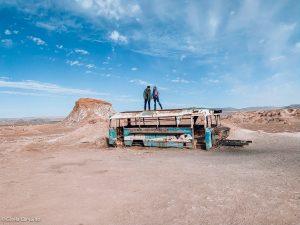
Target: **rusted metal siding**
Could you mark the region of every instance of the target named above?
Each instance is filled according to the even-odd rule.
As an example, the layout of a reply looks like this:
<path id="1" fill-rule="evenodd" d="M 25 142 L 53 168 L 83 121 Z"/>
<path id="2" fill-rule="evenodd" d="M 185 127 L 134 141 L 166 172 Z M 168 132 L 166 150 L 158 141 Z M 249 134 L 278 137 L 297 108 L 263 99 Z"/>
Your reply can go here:
<path id="1" fill-rule="evenodd" d="M 216 110 L 197 108 L 190 108 L 186 109 L 167 110 L 151 111 L 147 111 L 127 112 L 123 112 L 117 113 L 111 116 L 110 119 L 123 119 L 142 118 L 153 118 L 172 117 L 176 117 L 193 116 L 197 116 L 201 115 L 204 116 L 213 115 L 215 111 Z"/>
<path id="2" fill-rule="evenodd" d="M 167 128 L 161 128 L 157 129 L 153 128 L 124 128 L 124 144 L 128 146 L 132 145 L 134 141 L 142 141 L 144 146 L 153 147 L 175 147 L 184 148 L 182 147 L 192 148 L 193 139 L 192 128 L 186 127 L 182 127 L 178 128 L 174 127 Z"/>

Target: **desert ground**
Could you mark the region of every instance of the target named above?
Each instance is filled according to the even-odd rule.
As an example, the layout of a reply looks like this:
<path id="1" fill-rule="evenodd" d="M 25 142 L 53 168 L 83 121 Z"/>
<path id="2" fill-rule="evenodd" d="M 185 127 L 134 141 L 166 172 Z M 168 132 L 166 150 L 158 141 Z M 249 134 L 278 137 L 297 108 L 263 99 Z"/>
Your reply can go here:
<path id="1" fill-rule="evenodd" d="M 253 143 L 242 148 L 232 147 L 219 147 L 210 151 L 198 150 L 146 148 L 139 147 L 127 148 L 111 148 L 106 146 L 107 122 L 103 116 L 112 111 L 109 105 L 99 107 L 90 103 L 77 104 L 65 121 L 40 124 L 7 124 L 0 126 L 0 210 L 1 224 L 81 225 L 128 225 L 143 224 L 147 225 L 158 224 L 164 225 L 171 224 L 287 224 L 300 224 L 300 138 L 299 127 L 294 125 L 298 120 L 271 121 L 271 126 L 268 121 L 262 126 L 255 126 L 251 119 L 252 125 L 246 129 L 244 124 L 249 120 L 242 119 L 243 123 L 231 117 L 224 118 L 224 122 L 232 128 L 230 138 L 252 140 Z M 16 218 L 38 218 L 40 222 L 7 222 L 7 218 Z M 102 118 L 93 116 L 85 119 L 91 111 L 101 114 Z M 281 122 L 289 129 L 278 131 Z"/>

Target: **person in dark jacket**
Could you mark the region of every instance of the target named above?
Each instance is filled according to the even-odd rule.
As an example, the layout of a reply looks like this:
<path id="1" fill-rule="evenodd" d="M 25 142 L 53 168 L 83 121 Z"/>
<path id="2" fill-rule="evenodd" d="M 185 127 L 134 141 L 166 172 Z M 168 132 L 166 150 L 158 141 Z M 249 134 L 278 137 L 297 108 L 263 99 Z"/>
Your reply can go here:
<path id="1" fill-rule="evenodd" d="M 148 87 L 144 90 L 143 96 L 144 100 L 144 110 L 146 110 L 146 107 L 148 103 L 148 110 L 150 110 L 151 93 L 151 89 L 150 86 L 146 86 Z"/>
<path id="2" fill-rule="evenodd" d="M 154 100 L 154 110 L 156 110 L 156 103 L 157 101 L 161 109 L 163 109 L 161 104 L 159 100 L 159 94 L 160 94 L 156 86 L 155 87 L 154 85 L 153 90 L 152 96 Z"/>

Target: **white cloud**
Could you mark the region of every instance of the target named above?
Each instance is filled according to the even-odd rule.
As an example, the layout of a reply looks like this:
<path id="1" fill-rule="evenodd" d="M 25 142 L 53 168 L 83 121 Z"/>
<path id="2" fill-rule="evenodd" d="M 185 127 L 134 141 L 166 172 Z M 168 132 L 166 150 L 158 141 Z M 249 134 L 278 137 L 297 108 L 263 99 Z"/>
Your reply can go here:
<path id="1" fill-rule="evenodd" d="M 74 65 L 79 66 L 81 66 L 83 64 L 81 63 L 77 60 L 71 61 L 73 60 L 66 60 L 66 63 L 70 65 L 71 66 L 76 66 Z"/>
<path id="2" fill-rule="evenodd" d="M 8 29 L 7 28 L 4 32 L 5 35 L 11 35 L 13 33 Z"/>
<path id="3" fill-rule="evenodd" d="M 276 62 L 281 61 L 286 58 L 284 57 L 286 56 L 280 55 L 279 56 L 275 56 L 270 58 L 271 63 L 272 62 Z"/>
<path id="4" fill-rule="evenodd" d="M 58 28 L 57 25 L 52 24 L 50 23 L 40 22 L 36 22 L 36 26 L 41 28 L 46 29 L 50 31 L 54 31 L 55 30 Z"/>
<path id="5" fill-rule="evenodd" d="M 85 10 L 90 11 L 90 13 L 92 13 L 97 16 L 103 16 L 109 18 L 119 19 L 124 12 L 124 10 L 121 4 L 118 0 L 110 0 L 106 1 L 96 0 L 95 1 L 91 0 L 76 0 L 77 3 Z"/>
<path id="6" fill-rule="evenodd" d="M 86 66 L 88 69 L 95 68 L 95 65 L 93 64 L 87 64 Z"/>
<path id="7" fill-rule="evenodd" d="M 63 87 L 55 84 L 38 82 L 38 81 L 27 80 L 23 81 L 10 81 L 0 80 L 0 87 L 9 88 L 20 89 L 29 90 L 40 91 L 48 93 L 59 94 L 80 95 L 107 95 L 107 93 L 100 93 L 89 90 L 78 89 L 72 88 Z M 12 93 L 15 91 L 11 91 Z"/>
<path id="8" fill-rule="evenodd" d="M 211 83 L 216 84 L 220 82 L 218 79 L 208 79 L 207 82 Z"/>
<path id="9" fill-rule="evenodd" d="M 212 14 L 209 16 L 208 23 L 210 37 L 215 37 L 216 34 L 218 29 L 219 23 L 219 21 L 216 15 Z"/>
<path id="10" fill-rule="evenodd" d="M 89 53 L 89 52 L 85 50 L 81 49 L 75 49 L 74 51 L 77 53 L 84 55 L 90 54 Z"/>
<path id="11" fill-rule="evenodd" d="M 17 30 L 13 30 L 14 35 L 15 34 L 18 34 L 20 32 Z"/>
<path id="12" fill-rule="evenodd" d="M 136 67 L 132 67 L 131 70 L 133 71 L 137 71 L 139 69 Z"/>
<path id="13" fill-rule="evenodd" d="M 99 20 L 99 18 L 103 18 L 110 21 L 113 20 L 126 20 L 130 19 L 135 20 L 136 16 L 140 14 L 141 8 L 139 4 L 137 4 L 137 0 L 128 1 L 116 0 L 62 0 L 64 1 L 51 0 L 35 2 L 36 1 L 12 0 L 0 0 L 0 4 L 16 7 L 19 10 L 29 14 L 35 15 L 41 18 L 41 12 L 46 12 L 44 11 L 49 9 L 56 10 L 61 10 L 65 12 L 71 13 L 73 15 L 81 15 L 85 16 L 93 21 Z"/>
<path id="14" fill-rule="evenodd" d="M 133 13 L 137 13 L 141 11 L 141 9 L 139 5 L 137 4 L 135 4 L 131 6 L 131 10 Z"/>
<path id="15" fill-rule="evenodd" d="M 162 90 L 169 90 L 169 88 L 167 87 L 156 85 L 157 89 Z"/>
<path id="16" fill-rule="evenodd" d="M 109 36 L 109 39 L 113 41 L 118 43 L 122 43 L 127 44 L 128 42 L 127 37 L 123 35 L 122 35 L 117 31 L 115 30 L 111 32 Z"/>
<path id="17" fill-rule="evenodd" d="M 176 83 L 187 83 L 185 84 L 190 83 L 192 82 L 184 79 L 177 78 L 172 80 L 171 81 L 171 82 Z"/>
<path id="18" fill-rule="evenodd" d="M 63 45 L 57 45 L 55 46 L 59 49 L 62 49 L 63 47 Z"/>
<path id="19" fill-rule="evenodd" d="M 26 92 L 10 91 L 0 91 L 0 94 L 14 95 L 23 96 L 44 96 L 42 97 L 47 96 L 52 96 L 49 94 L 38 93 L 32 92 Z"/>
<path id="20" fill-rule="evenodd" d="M 97 75 L 100 75 L 101 77 L 110 78 L 120 78 L 120 76 L 109 73 L 101 73 Z M 94 74 L 96 74 L 95 72 Z"/>
<path id="21" fill-rule="evenodd" d="M 146 81 L 139 79 L 133 79 L 128 82 L 133 83 L 135 84 L 144 86 L 151 85 L 152 85 L 152 84 Z"/>
<path id="22" fill-rule="evenodd" d="M 185 53 L 184 55 L 183 53 L 180 57 L 180 61 L 183 61 L 186 57 Z"/>
<path id="23" fill-rule="evenodd" d="M 63 16 L 56 17 L 52 17 L 50 18 L 46 21 L 39 21 L 35 23 L 35 26 L 46 30 L 52 32 L 59 32 L 59 33 L 63 32 L 67 32 L 71 30 L 76 30 L 77 32 L 82 28 L 82 24 L 78 23 L 76 19 L 67 15 L 61 15 Z"/>
<path id="24" fill-rule="evenodd" d="M 110 20 L 113 19 L 118 20 L 123 19 L 127 17 L 132 17 L 134 18 L 141 10 L 139 5 L 135 3 L 136 4 L 128 4 L 128 2 L 125 2 L 118 0 L 77 0 L 74 2 L 77 3 L 79 7 L 75 8 L 75 9 L 87 14 L 92 17 L 102 17 Z M 74 10 L 74 7 L 70 7 L 73 8 Z"/>
<path id="25" fill-rule="evenodd" d="M 44 46 L 48 44 L 43 40 L 40 38 L 32 36 L 27 36 L 27 38 L 31 40 L 36 43 L 36 44 L 40 46 L 40 45 L 44 45 Z"/>
<path id="26" fill-rule="evenodd" d="M 3 46 L 8 48 L 12 47 L 13 43 L 14 42 L 10 39 L 2 39 L 1 42 L 3 45 Z"/>

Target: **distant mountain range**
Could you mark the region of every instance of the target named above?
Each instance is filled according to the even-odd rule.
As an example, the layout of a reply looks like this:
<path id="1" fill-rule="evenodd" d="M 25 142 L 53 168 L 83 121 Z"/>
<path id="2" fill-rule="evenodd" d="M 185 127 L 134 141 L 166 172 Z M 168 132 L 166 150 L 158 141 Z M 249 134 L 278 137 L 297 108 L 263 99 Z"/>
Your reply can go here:
<path id="1" fill-rule="evenodd" d="M 228 107 L 222 108 L 223 112 L 232 112 L 237 111 L 244 112 L 255 111 L 262 110 L 266 110 L 283 109 L 295 108 L 299 109 L 300 108 L 300 104 L 292 104 L 292 105 L 280 107 L 271 106 L 267 106 L 251 107 L 240 108 Z"/>
<path id="2" fill-rule="evenodd" d="M 13 125 L 21 126 L 24 125 L 35 125 L 49 123 L 54 123 L 59 122 L 63 120 L 64 119 L 60 117 L 50 118 L 52 117 L 46 118 L 30 117 L 26 117 L 24 118 L 0 118 L 0 126 Z"/>
<path id="3" fill-rule="evenodd" d="M 22 118 L 0 118 L 0 126 L 13 125 L 18 125 L 35 124 L 56 123 L 61 121 L 65 118 L 63 117 L 26 117 Z M 266 110 L 283 109 L 287 109 L 291 108 L 296 109 L 300 109 L 300 104 L 292 104 L 292 105 L 280 107 L 268 106 L 253 107 L 237 108 L 231 107 L 219 108 L 222 109 L 223 113 L 240 112 L 247 112 L 263 110 L 268 111 Z"/>

